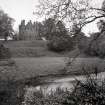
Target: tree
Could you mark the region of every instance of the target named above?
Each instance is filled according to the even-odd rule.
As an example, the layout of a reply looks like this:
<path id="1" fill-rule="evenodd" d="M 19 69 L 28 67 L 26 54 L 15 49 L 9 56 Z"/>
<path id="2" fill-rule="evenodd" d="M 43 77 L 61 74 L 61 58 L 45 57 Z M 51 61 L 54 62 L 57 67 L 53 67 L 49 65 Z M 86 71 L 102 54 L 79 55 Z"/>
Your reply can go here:
<path id="1" fill-rule="evenodd" d="M 12 27 L 14 20 L 14 19 L 10 17 L 5 13 L 3 12 L 5 11 L 0 10 L 0 35 L 2 38 L 3 36 L 6 41 L 7 39 L 7 37 L 11 35 L 12 35 L 13 31 L 13 27 Z"/>
<path id="2" fill-rule="evenodd" d="M 105 21 L 103 20 L 99 20 L 101 21 L 97 22 L 97 26 L 98 26 L 100 32 L 103 33 L 101 32 L 105 31 Z"/>
<path id="3" fill-rule="evenodd" d="M 43 33 L 46 38 L 47 39 L 51 39 L 51 33 L 52 33 L 56 30 L 55 21 L 53 18 L 49 18 L 47 19 L 43 22 L 44 26 L 43 29 L 44 27 L 44 32 Z"/>
<path id="4" fill-rule="evenodd" d="M 69 22 L 70 26 L 72 25 L 72 26 L 74 25 L 74 31 L 76 36 L 78 36 L 80 33 L 83 27 L 88 24 L 98 19 L 104 19 L 105 17 L 105 0 L 103 2 L 101 8 L 96 8 L 95 6 L 91 5 L 92 1 L 93 0 L 53 0 L 55 1 L 47 0 L 40 1 L 42 0 L 40 0 L 39 10 L 40 9 L 38 12 L 40 15 L 40 13 L 46 15 L 46 17 L 48 17 L 52 16 L 56 19 L 54 20 L 59 20 L 59 19 L 64 21 Z M 93 43 L 96 47 L 97 45 L 97 44 L 96 40 L 101 37 L 103 37 L 103 34 L 100 34 L 96 37 L 98 38 L 93 38 L 90 42 L 88 46 L 89 49 L 92 48 Z M 105 22 L 101 20 L 100 23 L 101 23 L 99 28 L 101 32 L 102 33 L 103 33 L 105 24 Z M 104 44 L 103 44 L 99 46 L 104 46 Z M 102 51 L 102 52 L 104 56 L 104 51 Z M 95 49 L 95 53 L 96 51 L 98 49 Z M 73 24 L 75 23 L 75 25 Z M 97 55 L 96 53 L 95 55 Z"/>
<path id="5" fill-rule="evenodd" d="M 66 29 L 66 27 L 65 27 L 64 23 L 61 21 L 60 20 L 57 21 L 54 19 L 53 18 L 49 18 L 47 19 L 43 22 L 43 32 L 42 32 L 44 36 L 48 39 L 51 39 L 53 37 L 54 34 L 56 35 L 58 34 L 58 35 L 67 35 L 68 33 L 67 29 Z M 54 33 L 57 33 L 57 34 Z M 59 34 L 58 33 L 59 33 Z"/>
<path id="6" fill-rule="evenodd" d="M 0 60 L 3 59 L 11 58 L 11 54 L 9 49 L 5 47 L 1 42 L 0 44 Z"/>
<path id="7" fill-rule="evenodd" d="M 63 35 L 67 35 L 67 30 L 63 22 L 59 20 L 56 25 L 56 31 L 57 31 Z"/>
<path id="8" fill-rule="evenodd" d="M 72 39 L 68 34 L 68 32 L 63 22 L 61 21 L 59 21 L 55 23 L 54 30 L 49 33 L 50 35 L 50 39 L 47 44 L 49 50 L 55 51 L 56 52 L 69 51 L 73 49 L 73 44 Z"/>
<path id="9" fill-rule="evenodd" d="M 37 22 L 38 26 L 38 28 L 39 38 L 43 37 L 43 32 L 44 30 L 43 29 L 44 27 L 42 23 L 41 22 Z"/>
<path id="10" fill-rule="evenodd" d="M 68 24 L 71 24 L 75 22 L 80 29 L 82 29 L 85 25 L 94 21 L 97 19 L 99 19 L 105 17 L 105 0 L 104 0 L 103 4 L 101 8 L 97 8 L 91 5 L 92 1 L 93 0 L 52 0 L 54 1 L 50 0 L 39 0 L 39 5 L 37 11 L 34 13 L 37 13 L 39 15 L 46 15 L 47 19 L 49 17 L 55 17 L 53 18 L 60 20 L 58 19 L 65 21 L 70 23 Z"/>
<path id="11" fill-rule="evenodd" d="M 57 52 L 68 51 L 69 51 L 73 49 L 73 45 L 72 38 L 67 35 L 62 35 L 62 33 L 57 32 L 53 32 L 55 33 L 51 33 L 53 34 L 51 39 L 52 40 L 48 41 L 47 45 L 49 50 Z"/>

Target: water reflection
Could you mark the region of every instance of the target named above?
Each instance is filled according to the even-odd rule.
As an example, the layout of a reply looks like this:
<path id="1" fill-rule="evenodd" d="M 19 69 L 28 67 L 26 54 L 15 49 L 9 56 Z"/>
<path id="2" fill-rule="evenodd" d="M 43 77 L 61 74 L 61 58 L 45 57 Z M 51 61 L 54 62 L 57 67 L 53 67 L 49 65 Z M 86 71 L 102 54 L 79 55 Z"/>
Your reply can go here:
<path id="1" fill-rule="evenodd" d="M 31 100 L 32 100 L 34 93 L 35 92 L 40 91 L 40 89 L 45 96 L 46 96 L 46 95 L 51 93 L 51 92 L 56 90 L 58 88 L 65 89 L 71 91 L 73 88 L 75 84 L 75 79 L 84 81 L 87 79 L 85 77 L 87 76 L 80 76 L 70 77 L 71 76 L 67 77 L 58 78 L 52 81 L 52 83 L 44 84 L 45 85 L 40 85 L 35 87 L 31 86 L 30 87 L 26 86 L 25 100 L 27 100 L 27 98 Z M 104 79 L 105 77 L 105 72 L 101 72 L 103 73 L 99 73 L 97 77 L 97 78 L 102 79 Z M 90 75 L 94 78 L 96 76 L 93 74 Z"/>

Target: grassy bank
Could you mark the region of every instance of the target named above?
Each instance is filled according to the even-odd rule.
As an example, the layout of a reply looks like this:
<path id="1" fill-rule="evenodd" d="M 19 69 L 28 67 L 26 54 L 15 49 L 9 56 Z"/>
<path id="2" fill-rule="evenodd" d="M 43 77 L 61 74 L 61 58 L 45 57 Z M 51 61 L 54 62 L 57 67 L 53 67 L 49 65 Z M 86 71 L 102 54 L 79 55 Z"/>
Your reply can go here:
<path id="1" fill-rule="evenodd" d="M 8 41 L 3 44 L 8 48 L 9 48 L 9 49 L 11 53 L 12 57 L 41 57 L 46 56 L 49 57 L 47 56 L 51 57 L 49 56 L 53 57 L 58 56 L 56 57 L 61 56 L 63 55 L 61 54 L 60 54 L 53 52 L 49 51 L 46 45 L 46 42 L 42 40 L 37 40 L 33 41 Z"/>
<path id="2" fill-rule="evenodd" d="M 97 58 L 76 58 L 73 62 L 67 69 L 67 70 L 64 69 L 65 65 L 65 58 L 63 57 L 44 57 L 34 58 L 30 58 L 26 57 L 28 58 L 12 58 L 12 59 L 15 63 L 14 67 L 13 65 L 12 67 L 11 64 L 14 63 L 10 61 L 10 66 L 6 65 L 6 64 L 4 61 L 5 65 L 0 66 L 0 77 L 3 78 L 13 78 L 11 77 L 18 79 L 16 80 L 22 79 L 34 77 L 43 76 L 45 77 L 51 75 L 49 76 L 53 75 L 52 76 L 56 75 L 58 76 L 63 74 L 70 75 L 80 75 L 85 73 L 83 72 L 91 73 L 95 72 L 94 69 L 97 68 L 97 72 L 103 72 L 105 71 L 104 67 L 105 69 L 105 60 Z M 0 62 L 1 64 L 4 62 Z M 84 71 L 83 70 L 84 68 Z"/>
<path id="3" fill-rule="evenodd" d="M 77 54 L 79 53 L 78 49 L 76 49 L 70 52 L 64 52 L 58 53 L 48 50 L 47 46 L 45 45 L 48 43 L 42 40 L 36 40 L 34 41 L 10 41 L 4 42 L 4 44 L 8 49 L 9 47 L 9 49 L 11 53 L 12 57 L 18 57 L 16 58 L 21 57 L 66 57 L 68 56 L 73 57 Z M 81 56 L 81 57 L 85 57 L 83 56 L 85 55 Z"/>

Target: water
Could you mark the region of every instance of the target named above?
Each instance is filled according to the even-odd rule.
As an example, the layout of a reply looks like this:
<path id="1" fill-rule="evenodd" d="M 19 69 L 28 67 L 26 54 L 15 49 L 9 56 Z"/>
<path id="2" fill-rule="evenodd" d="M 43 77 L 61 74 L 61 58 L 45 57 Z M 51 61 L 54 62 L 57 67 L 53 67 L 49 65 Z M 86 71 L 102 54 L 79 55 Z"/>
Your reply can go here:
<path id="1" fill-rule="evenodd" d="M 28 100 L 26 99 L 32 100 L 32 99 L 34 92 L 40 91 L 41 90 L 46 97 L 46 94 L 50 94 L 51 92 L 56 90 L 58 88 L 64 89 L 68 89 L 70 92 L 72 90 L 75 84 L 76 78 L 78 80 L 85 81 L 86 80 L 85 76 L 71 76 L 73 77 L 69 76 L 67 77 L 59 77 L 53 80 L 52 83 L 44 84 L 45 85 L 40 85 L 35 87 L 31 86 L 30 87 L 26 87 L 25 100 Z M 97 78 L 102 79 L 104 79 L 105 77 L 105 72 L 101 72 L 103 73 L 99 73 L 97 77 Z M 90 75 L 94 78 L 95 77 L 94 74 L 92 74 Z"/>

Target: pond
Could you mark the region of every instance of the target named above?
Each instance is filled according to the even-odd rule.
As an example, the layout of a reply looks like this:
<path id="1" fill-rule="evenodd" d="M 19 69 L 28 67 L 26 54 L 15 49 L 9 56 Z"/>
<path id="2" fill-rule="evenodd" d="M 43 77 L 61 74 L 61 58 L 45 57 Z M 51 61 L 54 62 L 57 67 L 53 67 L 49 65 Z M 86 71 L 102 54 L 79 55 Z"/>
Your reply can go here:
<path id="1" fill-rule="evenodd" d="M 56 90 L 57 88 L 66 89 L 70 91 L 72 91 L 72 90 L 76 83 L 75 80 L 76 82 L 76 78 L 78 80 L 85 81 L 86 80 L 85 76 L 69 76 L 65 77 L 59 77 L 55 78 L 52 80 L 50 79 L 52 78 L 48 79 L 52 81 L 47 83 L 40 85 L 38 85 L 34 87 L 35 86 L 26 86 L 26 91 L 24 97 L 26 98 L 27 96 L 29 100 L 30 99 L 33 97 L 34 92 L 40 91 L 40 89 L 45 96 L 46 96 L 46 95 L 51 93 L 51 92 Z M 101 72 L 103 73 L 99 73 L 97 77 L 97 78 L 101 79 L 99 78 L 104 79 L 105 77 L 105 72 Z M 95 77 L 94 74 L 91 74 L 92 77 Z"/>

